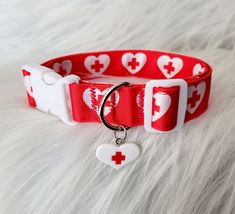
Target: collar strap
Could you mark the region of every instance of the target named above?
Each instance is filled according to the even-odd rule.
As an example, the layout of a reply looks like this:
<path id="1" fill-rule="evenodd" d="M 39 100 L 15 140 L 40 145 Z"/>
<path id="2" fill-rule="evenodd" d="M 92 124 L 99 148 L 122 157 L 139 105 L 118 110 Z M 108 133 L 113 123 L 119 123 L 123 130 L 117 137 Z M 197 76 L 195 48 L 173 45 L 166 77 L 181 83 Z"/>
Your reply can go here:
<path id="1" fill-rule="evenodd" d="M 24 77 L 24 81 L 30 106 L 35 107 L 42 111 L 58 116 L 67 124 L 75 124 L 78 122 L 100 122 L 98 111 L 101 100 L 113 84 L 102 82 L 95 82 L 98 78 L 106 76 L 119 77 L 131 77 L 146 78 L 146 84 L 142 83 L 133 83 L 116 91 L 112 95 L 106 103 L 104 113 L 106 120 L 113 124 L 119 124 L 129 127 L 143 125 L 148 132 L 167 132 L 179 130 L 185 122 L 195 118 L 201 114 L 207 109 L 210 92 L 212 69 L 207 63 L 199 59 L 179 54 L 159 51 L 141 50 L 122 50 L 118 51 L 112 51 L 85 53 L 77 54 L 56 58 L 46 62 L 41 65 L 27 65 L 23 66 L 22 71 Z"/>

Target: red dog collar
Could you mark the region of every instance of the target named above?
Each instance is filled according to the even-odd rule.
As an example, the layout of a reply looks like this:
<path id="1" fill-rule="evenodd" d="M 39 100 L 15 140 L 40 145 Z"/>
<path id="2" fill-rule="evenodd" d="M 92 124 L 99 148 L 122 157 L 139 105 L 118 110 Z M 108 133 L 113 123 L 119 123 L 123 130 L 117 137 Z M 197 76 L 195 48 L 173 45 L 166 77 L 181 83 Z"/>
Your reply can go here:
<path id="1" fill-rule="evenodd" d="M 65 123 L 72 124 L 79 122 L 100 122 L 98 111 L 101 99 L 114 84 L 108 83 L 93 82 L 103 75 L 115 77 L 132 77 L 147 78 L 147 84 L 131 84 L 116 91 L 111 96 L 107 101 L 105 106 L 104 113 L 106 120 L 113 124 L 119 124 L 129 127 L 144 125 L 147 132 L 167 132 L 179 130 L 185 122 L 194 118 L 201 114 L 207 109 L 210 90 L 212 70 L 210 66 L 202 60 L 195 58 L 174 53 L 170 53 L 158 51 L 138 50 L 124 50 L 120 51 L 115 51 L 84 53 L 60 57 L 46 62 L 41 65 L 25 65 L 22 69 L 29 102 L 30 106 L 35 107 L 42 111 L 56 115 L 62 119 Z"/>

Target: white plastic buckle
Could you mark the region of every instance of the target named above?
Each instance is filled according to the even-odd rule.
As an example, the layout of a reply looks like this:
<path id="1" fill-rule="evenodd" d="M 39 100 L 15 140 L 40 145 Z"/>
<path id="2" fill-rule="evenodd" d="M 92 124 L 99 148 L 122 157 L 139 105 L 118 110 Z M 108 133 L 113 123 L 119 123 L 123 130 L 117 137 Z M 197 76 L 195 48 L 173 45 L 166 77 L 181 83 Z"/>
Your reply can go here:
<path id="1" fill-rule="evenodd" d="M 153 133 L 165 133 L 177 131 L 183 127 L 185 118 L 187 103 L 187 96 L 188 86 L 186 81 L 182 79 L 168 79 L 166 80 L 151 80 L 147 83 L 145 87 L 144 104 L 144 126 L 146 130 L 147 131 Z M 171 130 L 167 131 L 164 131 L 158 130 L 152 127 L 152 108 L 153 92 L 153 88 L 156 87 L 162 87 L 169 88 L 167 87 L 172 87 L 175 86 L 179 86 L 180 88 L 179 97 L 179 101 L 177 117 L 177 123 L 175 127 Z"/>
<path id="2" fill-rule="evenodd" d="M 80 78 L 75 75 L 71 75 L 63 77 L 51 69 L 43 66 L 32 64 L 34 65 L 26 65 L 21 69 L 28 71 L 30 74 L 30 83 L 33 91 L 32 95 L 35 100 L 36 104 L 36 108 L 44 112 L 54 114 L 52 115 L 58 116 L 61 120 L 67 124 L 72 125 L 76 124 L 76 122 L 72 120 L 72 116 L 69 97 L 70 99 L 68 88 L 68 84 L 74 83 L 78 83 Z"/>

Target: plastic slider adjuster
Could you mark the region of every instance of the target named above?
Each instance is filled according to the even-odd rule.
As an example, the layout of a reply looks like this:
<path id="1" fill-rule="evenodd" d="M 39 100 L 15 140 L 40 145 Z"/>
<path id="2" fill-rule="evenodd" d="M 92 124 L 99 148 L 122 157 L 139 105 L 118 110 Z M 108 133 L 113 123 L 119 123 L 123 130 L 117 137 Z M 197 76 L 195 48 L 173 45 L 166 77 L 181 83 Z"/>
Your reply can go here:
<path id="1" fill-rule="evenodd" d="M 34 65 L 26 65 L 21 68 L 30 73 L 29 79 L 30 81 L 30 86 L 32 87 L 32 91 L 31 95 L 35 100 L 36 104 L 36 108 L 44 112 L 57 116 L 64 122 L 70 125 L 78 124 L 74 120 L 73 122 L 69 97 L 70 99 L 68 87 L 66 85 L 73 83 L 78 83 L 80 78 L 75 75 L 71 75 L 63 77 L 51 69 L 46 67 L 32 64 Z"/>
<path id="2" fill-rule="evenodd" d="M 182 79 L 170 79 L 168 80 L 151 80 L 147 83 L 145 87 L 144 104 L 144 126 L 146 130 L 147 131 L 153 133 L 165 133 L 177 131 L 182 128 L 184 124 L 186 111 L 187 103 L 187 96 L 188 86 L 186 81 Z M 178 108 L 177 115 L 176 124 L 172 129 L 168 130 L 159 130 L 155 127 L 152 126 L 153 122 L 157 115 L 153 114 L 153 102 L 153 98 L 157 97 L 159 99 L 158 102 L 160 104 L 159 109 L 163 108 L 163 110 L 159 112 L 160 115 L 165 112 L 166 112 L 167 115 L 167 109 L 171 104 L 170 105 L 171 100 L 166 98 L 170 97 L 169 96 L 159 93 L 157 95 L 153 93 L 153 88 L 157 87 L 158 88 L 167 88 L 175 86 L 179 86 L 179 93 Z"/>

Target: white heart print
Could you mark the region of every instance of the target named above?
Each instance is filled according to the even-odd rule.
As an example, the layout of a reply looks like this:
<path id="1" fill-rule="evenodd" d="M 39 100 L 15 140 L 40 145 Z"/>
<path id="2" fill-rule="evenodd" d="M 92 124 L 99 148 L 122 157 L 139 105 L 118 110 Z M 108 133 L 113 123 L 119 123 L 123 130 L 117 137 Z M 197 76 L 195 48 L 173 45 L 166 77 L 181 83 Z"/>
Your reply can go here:
<path id="1" fill-rule="evenodd" d="M 122 57 L 122 63 L 125 68 L 132 74 L 134 74 L 138 72 L 142 69 L 146 62 L 146 55 L 142 53 L 135 53 L 137 54 L 129 53 L 124 53 Z"/>
<path id="2" fill-rule="evenodd" d="M 66 72 L 62 75 L 66 76 L 70 74 L 72 70 L 72 61 L 70 60 L 65 60 L 60 63 L 58 62 L 53 65 L 53 69 L 56 73 L 60 73 L 62 71 L 60 70 L 64 70 Z"/>
<path id="3" fill-rule="evenodd" d="M 159 57 L 157 61 L 157 64 L 159 68 L 166 78 L 171 78 L 181 71 L 181 70 L 183 66 L 183 60 L 181 58 L 177 57 L 170 58 L 170 57 L 166 55 L 163 55 Z"/>
<path id="4" fill-rule="evenodd" d="M 201 82 L 196 86 L 190 86 L 188 89 L 188 98 L 187 111 L 192 114 L 194 113 L 200 104 L 204 96 L 206 88 L 206 84 L 203 80 L 203 82 Z"/>
<path id="5" fill-rule="evenodd" d="M 85 58 L 84 64 L 87 70 L 93 74 L 98 75 L 102 74 L 106 70 L 110 63 L 110 57 L 106 54 L 102 54 L 97 57 L 92 55 Z"/>
<path id="6" fill-rule="evenodd" d="M 143 107 L 144 99 L 143 101 L 144 97 L 144 90 L 143 89 L 137 94 L 136 99 L 136 103 L 138 107 Z"/>
<path id="7" fill-rule="evenodd" d="M 107 92 L 110 89 L 106 89 L 102 91 L 101 91 L 97 88 L 94 89 L 94 97 L 91 96 L 93 96 L 92 93 L 93 93 L 91 88 L 87 88 L 83 93 L 83 99 L 87 106 L 91 109 L 95 110 L 95 112 L 98 113 L 98 111 L 99 105 L 97 104 L 92 103 L 94 98 L 95 99 L 98 100 L 99 98 L 99 96 L 104 96 Z M 111 106 L 107 106 L 107 102 L 106 101 L 106 105 L 104 109 L 104 114 L 105 116 L 109 114 L 111 112 L 112 108 Z M 118 104 L 119 100 L 119 94 L 116 90 L 115 92 L 115 101 L 114 106 L 116 106 Z M 109 100 L 112 98 L 110 97 L 108 100 Z M 95 109 L 94 108 L 95 106 Z"/>
<path id="8" fill-rule="evenodd" d="M 124 166 L 136 159 L 139 155 L 140 154 L 140 150 L 138 146 L 134 144 L 130 143 L 126 143 L 119 146 L 118 145 L 104 144 L 101 145 L 97 148 L 96 153 L 97 158 L 102 162 L 103 162 L 111 166 L 116 169 L 119 169 Z"/>
<path id="9" fill-rule="evenodd" d="M 28 93 L 31 97 L 35 97 L 33 96 L 32 87 L 30 75 L 26 75 L 26 77 L 25 75 L 23 79 L 24 85 Z"/>
<path id="10" fill-rule="evenodd" d="M 193 74 L 194 76 L 200 74 L 200 73 L 204 73 L 205 69 L 206 68 L 202 67 L 200 63 L 196 64 L 193 68 Z"/>
<path id="11" fill-rule="evenodd" d="M 152 121 L 154 122 L 162 117 L 168 110 L 170 106 L 171 102 L 171 97 L 167 94 L 160 92 L 158 92 L 153 95 L 154 101 L 153 105 L 157 106 L 159 110 L 158 111 L 154 111 L 154 114 L 152 116 Z"/>

